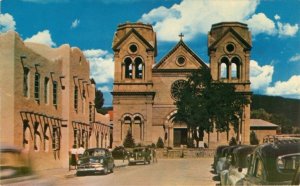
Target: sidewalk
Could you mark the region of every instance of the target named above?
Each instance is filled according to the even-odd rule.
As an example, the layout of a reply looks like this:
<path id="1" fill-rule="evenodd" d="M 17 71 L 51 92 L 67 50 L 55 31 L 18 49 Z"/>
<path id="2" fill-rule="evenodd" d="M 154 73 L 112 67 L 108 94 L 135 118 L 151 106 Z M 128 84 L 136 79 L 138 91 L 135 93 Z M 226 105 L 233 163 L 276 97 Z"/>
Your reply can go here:
<path id="1" fill-rule="evenodd" d="M 60 168 L 56 169 L 52 169 L 42 170 L 36 172 L 37 174 L 43 177 L 48 177 L 49 175 L 60 178 L 71 178 L 75 176 L 76 176 L 76 170 L 70 170 L 70 172 L 68 168 Z M 114 160 L 115 168 L 119 168 L 124 167 L 128 165 L 128 160 Z"/>

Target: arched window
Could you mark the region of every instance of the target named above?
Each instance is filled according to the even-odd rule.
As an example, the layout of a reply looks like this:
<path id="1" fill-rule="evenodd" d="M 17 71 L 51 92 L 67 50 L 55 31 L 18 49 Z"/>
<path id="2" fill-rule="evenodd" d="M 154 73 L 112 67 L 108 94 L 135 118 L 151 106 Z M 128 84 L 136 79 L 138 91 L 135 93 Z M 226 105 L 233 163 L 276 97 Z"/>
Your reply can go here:
<path id="1" fill-rule="evenodd" d="M 124 119 L 124 123 L 129 125 L 129 131 L 132 132 L 132 125 L 131 118 L 128 116 L 127 115 Z"/>
<path id="2" fill-rule="evenodd" d="M 220 77 L 224 79 L 228 79 L 229 75 L 228 67 L 229 61 L 227 57 L 223 57 L 221 60 L 221 64 L 220 69 L 221 73 L 220 71 Z"/>
<path id="3" fill-rule="evenodd" d="M 132 66 L 133 68 L 132 64 L 132 60 L 130 58 L 126 58 L 124 62 L 125 64 L 125 78 L 132 78 Z"/>
<path id="4" fill-rule="evenodd" d="M 134 119 L 134 124 L 138 125 L 139 129 L 139 133 L 140 135 L 139 136 L 142 141 L 142 121 L 140 117 L 138 116 L 137 115 Z"/>
<path id="5" fill-rule="evenodd" d="M 135 78 L 140 79 L 142 79 L 143 75 L 143 64 L 142 59 L 138 57 L 138 58 L 135 59 Z"/>
<path id="6" fill-rule="evenodd" d="M 35 73 L 34 88 L 34 97 L 35 99 L 39 104 L 40 100 L 40 75 L 39 73 Z"/>
<path id="7" fill-rule="evenodd" d="M 240 78 L 240 61 L 238 57 L 234 57 L 233 59 L 232 57 L 231 64 L 232 73 L 230 74 L 232 74 L 232 78 Z"/>
<path id="8" fill-rule="evenodd" d="M 24 74 L 23 75 L 23 96 L 28 97 L 29 97 L 29 72 L 30 72 L 29 68 L 25 67 L 23 70 Z"/>

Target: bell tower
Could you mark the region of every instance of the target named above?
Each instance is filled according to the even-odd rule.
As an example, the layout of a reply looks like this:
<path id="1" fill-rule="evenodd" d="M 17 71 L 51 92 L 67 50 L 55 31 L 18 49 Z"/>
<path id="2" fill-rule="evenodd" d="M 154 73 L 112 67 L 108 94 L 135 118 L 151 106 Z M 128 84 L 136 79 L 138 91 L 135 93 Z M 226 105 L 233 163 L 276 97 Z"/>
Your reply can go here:
<path id="1" fill-rule="evenodd" d="M 250 52 L 252 47 L 251 34 L 246 24 L 241 23 L 237 22 L 220 22 L 222 23 L 213 24 L 211 29 L 208 35 L 208 54 L 210 58 L 210 63 L 211 73 L 213 80 L 234 84 L 237 92 L 244 94 L 250 98 L 251 94 L 250 85 L 249 73 L 250 67 Z M 249 143 L 250 123 L 250 104 L 244 108 L 242 118 L 240 118 L 241 122 L 240 129 L 240 137 L 239 141 L 243 143 Z"/>
<path id="2" fill-rule="evenodd" d="M 128 131 L 131 132 L 136 143 L 146 144 L 151 142 L 152 106 L 155 93 L 153 90 L 152 71 L 152 67 L 155 63 L 155 58 L 157 53 L 156 40 L 156 35 L 151 25 L 140 23 L 126 23 L 118 26 L 113 39 L 112 48 L 114 52 L 114 60 L 115 68 L 113 92 L 114 126 L 113 133 L 114 145 L 122 145 Z"/>

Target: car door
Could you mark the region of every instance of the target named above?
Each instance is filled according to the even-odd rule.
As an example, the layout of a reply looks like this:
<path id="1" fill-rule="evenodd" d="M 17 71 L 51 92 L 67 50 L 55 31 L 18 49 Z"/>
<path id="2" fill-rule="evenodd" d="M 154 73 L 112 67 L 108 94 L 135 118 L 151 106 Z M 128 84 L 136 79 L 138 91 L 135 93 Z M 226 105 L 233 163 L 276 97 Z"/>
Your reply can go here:
<path id="1" fill-rule="evenodd" d="M 250 166 L 249 166 L 247 174 L 244 179 L 244 185 L 264 185 L 266 182 L 266 175 L 262 159 L 258 156 L 253 156 L 252 159 Z"/>

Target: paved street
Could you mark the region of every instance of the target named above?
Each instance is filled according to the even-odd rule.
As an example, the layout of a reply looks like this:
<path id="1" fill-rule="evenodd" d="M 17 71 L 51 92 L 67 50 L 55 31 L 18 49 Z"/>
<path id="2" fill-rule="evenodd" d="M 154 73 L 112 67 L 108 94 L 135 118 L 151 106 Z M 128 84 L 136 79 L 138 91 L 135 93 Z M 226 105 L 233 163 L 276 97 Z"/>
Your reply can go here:
<path id="1" fill-rule="evenodd" d="M 56 176 L 56 184 L 59 185 L 110 185 L 114 186 L 121 185 L 216 185 L 217 182 L 212 180 L 214 175 L 210 172 L 211 170 L 211 164 L 213 160 L 212 158 L 203 158 L 201 159 L 167 159 L 159 160 L 158 163 L 147 165 L 142 165 L 128 166 L 115 169 L 114 173 L 107 175 L 91 175 L 79 177 L 74 176 L 62 177 Z"/>

